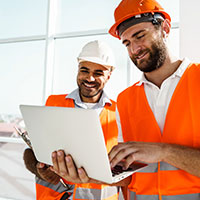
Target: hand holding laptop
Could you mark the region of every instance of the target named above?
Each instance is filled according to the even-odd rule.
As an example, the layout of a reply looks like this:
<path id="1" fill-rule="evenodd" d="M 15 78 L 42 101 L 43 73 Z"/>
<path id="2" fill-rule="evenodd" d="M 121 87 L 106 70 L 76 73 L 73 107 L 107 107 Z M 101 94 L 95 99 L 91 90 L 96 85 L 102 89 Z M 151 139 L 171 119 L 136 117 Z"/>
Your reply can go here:
<path id="1" fill-rule="evenodd" d="M 53 165 L 51 168 L 52 172 L 53 171 L 63 178 L 70 182 L 79 183 L 90 183 L 103 184 L 107 184 L 107 183 L 93 179 L 89 177 L 88 176 L 86 171 L 82 168 L 77 168 L 74 163 L 73 158 L 69 155 L 65 155 L 64 151 L 63 150 L 59 150 L 52 153 L 52 159 Z M 131 176 L 127 177 L 127 178 L 122 180 L 117 183 L 111 185 L 122 186 L 127 185 L 129 184 L 131 180 Z"/>
<path id="2" fill-rule="evenodd" d="M 77 168 L 74 163 L 73 158 L 69 155 L 66 156 L 63 150 L 59 150 L 52 153 L 52 161 L 53 165 L 51 168 L 53 171 L 63 178 L 70 182 L 77 183 L 87 183 L 91 182 L 90 178 L 87 175 L 87 174 L 83 168 Z"/>

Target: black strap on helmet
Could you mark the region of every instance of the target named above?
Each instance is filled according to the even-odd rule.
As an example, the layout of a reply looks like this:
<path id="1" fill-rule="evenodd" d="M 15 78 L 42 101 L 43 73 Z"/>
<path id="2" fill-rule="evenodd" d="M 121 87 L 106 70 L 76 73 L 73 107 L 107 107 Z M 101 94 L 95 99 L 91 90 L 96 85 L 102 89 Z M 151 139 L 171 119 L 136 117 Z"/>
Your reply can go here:
<path id="1" fill-rule="evenodd" d="M 164 18 L 163 15 L 160 13 L 142 13 L 144 14 L 140 14 L 130 18 L 124 21 L 120 24 L 119 24 L 117 28 L 119 35 L 120 37 L 124 31 L 130 27 L 136 24 L 143 22 L 151 22 L 155 25 L 160 23 L 159 22 L 157 19 L 161 19 L 163 22 Z"/>

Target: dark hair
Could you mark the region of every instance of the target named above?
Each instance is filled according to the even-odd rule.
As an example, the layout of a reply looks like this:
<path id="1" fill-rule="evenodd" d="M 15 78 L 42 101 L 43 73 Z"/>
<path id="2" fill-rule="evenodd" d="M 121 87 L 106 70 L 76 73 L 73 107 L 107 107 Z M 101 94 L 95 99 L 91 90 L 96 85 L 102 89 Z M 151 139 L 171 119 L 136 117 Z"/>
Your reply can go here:
<path id="1" fill-rule="evenodd" d="M 152 22 L 152 23 L 157 31 L 158 30 L 161 28 L 161 27 L 163 20 L 161 19 L 154 19 Z"/>

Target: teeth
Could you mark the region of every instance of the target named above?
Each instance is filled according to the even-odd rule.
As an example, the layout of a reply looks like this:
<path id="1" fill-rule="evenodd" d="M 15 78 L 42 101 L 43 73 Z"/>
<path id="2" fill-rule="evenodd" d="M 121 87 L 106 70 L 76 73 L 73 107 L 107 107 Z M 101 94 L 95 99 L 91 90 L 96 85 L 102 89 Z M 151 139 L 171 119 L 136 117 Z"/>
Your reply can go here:
<path id="1" fill-rule="evenodd" d="M 143 54 L 139 56 L 137 56 L 137 59 L 140 59 L 146 55 L 146 53 Z"/>
<path id="2" fill-rule="evenodd" d="M 90 84 L 84 83 L 85 86 L 89 88 L 91 88 L 95 86 L 95 84 Z"/>

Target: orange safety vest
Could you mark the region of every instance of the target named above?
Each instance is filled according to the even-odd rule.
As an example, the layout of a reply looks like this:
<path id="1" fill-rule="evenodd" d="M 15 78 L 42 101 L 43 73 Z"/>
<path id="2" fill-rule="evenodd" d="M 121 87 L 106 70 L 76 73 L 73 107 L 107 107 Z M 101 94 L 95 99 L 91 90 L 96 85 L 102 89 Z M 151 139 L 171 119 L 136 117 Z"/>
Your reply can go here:
<path id="1" fill-rule="evenodd" d="M 59 182 L 56 186 L 37 178 L 36 181 L 36 196 L 38 200 L 55 200 L 62 199 L 62 195 L 70 196 L 73 192 L 73 199 L 87 199 L 118 200 L 118 188 L 113 186 L 113 187 L 106 185 L 92 184 L 94 183 L 86 184 L 75 184 L 68 182 L 65 179 L 64 181 L 71 189 L 67 189 Z M 113 146 L 117 144 L 118 132 L 116 121 L 115 113 L 116 107 L 116 103 L 111 99 L 112 105 L 106 104 L 100 115 L 100 119 L 107 149 L 108 153 Z M 71 107 L 75 107 L 73 99 L 66 99 L 66 95 L 52 95 L 47 99 L 46 106 Z M 65 199 L 67 198 L 63 198 L 63 200 Z"/>
<path id="2" fill-rule="evenodd" d="M 177 144 L 195 148 L 200 148 L 200 64 L 191 64 L 186 70 L 178 84 L 171 99 L 166 117 L 163 133 L 160 130 L 146 97 L 143 85 L 139 86 L 136 84 L 128 88 L 119 95 L 117 101 L 117 106 L 120 117 L 124 142 L 131 141 L 156 142 L 162 143 Z M 161 162 L 152 164 L 144 170 L 133 175 L 131 184 L 129 186 L 131 200 L 179 200 L 177 199 L 186 200 L 200 200 L 200 178 L 192 175 L 165 162 Z"/>

